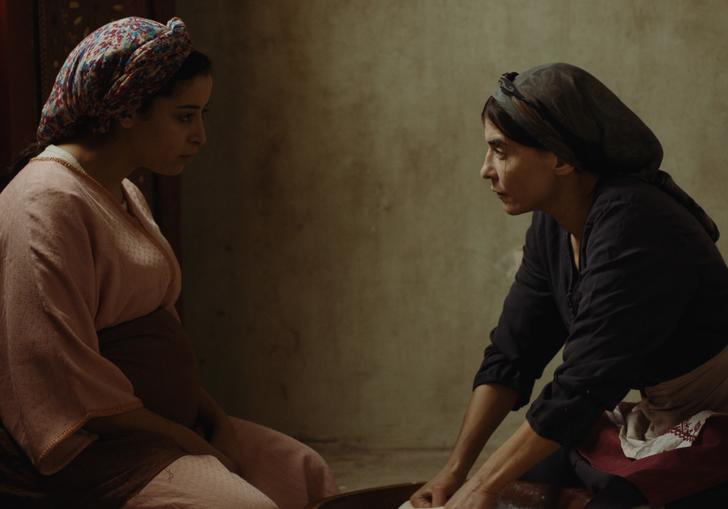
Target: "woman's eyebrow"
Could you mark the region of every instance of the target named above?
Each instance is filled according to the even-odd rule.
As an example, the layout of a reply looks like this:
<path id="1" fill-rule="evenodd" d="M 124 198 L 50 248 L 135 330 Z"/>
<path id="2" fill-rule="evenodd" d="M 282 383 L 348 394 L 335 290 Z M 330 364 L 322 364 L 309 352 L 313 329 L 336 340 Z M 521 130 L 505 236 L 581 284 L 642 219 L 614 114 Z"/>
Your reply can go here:
<path id="1" fill-rule="evenodd" d="M 503 139 L 499 138 L 494 138 L 486 140 L 486 143 L 490 146 L 496 148 L 502 148 L 506 146 L 506 142 Z"/>
<path id="2" fill-rule="evenodd" d="M 186 105 L 181 105 L 177 106 L 177 109 L 193 109 L 197 110 L 202 109 L 207 106 L 202 106 L 191 104 L 184 104 Z"/>

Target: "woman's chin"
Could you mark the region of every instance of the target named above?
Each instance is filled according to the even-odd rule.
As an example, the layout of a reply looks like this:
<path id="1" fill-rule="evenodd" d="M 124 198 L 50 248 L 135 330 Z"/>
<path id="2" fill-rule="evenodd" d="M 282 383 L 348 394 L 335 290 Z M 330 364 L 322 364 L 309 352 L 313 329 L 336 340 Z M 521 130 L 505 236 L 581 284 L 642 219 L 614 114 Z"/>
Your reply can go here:
<path id="1" fill-rule="evenodd" d="M 164 175 L 168 176 L 177 176 L 181 174 L 184 170 L 186 165 L 182 164 L 175 168 L 171 171 L 168 173 Z"/>
<path id="2" fill-rule="evenodd" d="M 508 215 L 515 216 L 520 215 L 527 212 L 529 212 L 532 210 L 522 207 L 521 207 L 516 204 L 503 202 L 503 206 L 504 210 Z"/>
<path id="3" fill-rule="evenodd" d="M 177 163 L 179 164 L 172 165 L 157 169 L 152 169 L 151 171 L 156 174 L 161 176 L 165 176 L 172 177 L 180 175 L 183 171 L 186 165 L 185 163 Z"/>

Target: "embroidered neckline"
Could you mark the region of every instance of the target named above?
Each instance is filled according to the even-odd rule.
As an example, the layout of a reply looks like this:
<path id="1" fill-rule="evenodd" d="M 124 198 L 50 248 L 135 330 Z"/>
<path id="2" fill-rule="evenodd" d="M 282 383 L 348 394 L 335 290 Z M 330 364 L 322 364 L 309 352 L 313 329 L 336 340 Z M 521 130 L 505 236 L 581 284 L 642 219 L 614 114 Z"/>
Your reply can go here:
<path id="1" fill-rule="evenodd" d="M 137 214 L 145 215 L 143 211 L 138 209 L 137 205 L 133 205 L 131 200 L 127 200 L 128 193 L 122 182 L 122 194 L 126 202 L 129 206 L 128 209 L 122 206 L 106 188 L 80 168 L 77 167 L 68 161 L 59 157 L 45 156 L 37 156 L 28 161 L 44 161 L 57 163 L 71 170 L 74 174 L 78 175 L 106 195 L 115 206 L 120 209 L 121 213 L 132 226 L 136 229 L 140 229 L 147 237 L 161 252 L 167 258 L 172 275 L 171 280 L 175 280 L 175 274 L 179 274 L 177 267 L 178 263 L 171 245 L 165 246 L 147 226 L 151 218 L 140 219 Z M 158 235 L 163 238 L 163 234 L 159 231 Z M 135 214 L 131 211 L 135 209 Z"/>
<path id="2" fill-rule="evenodd" d="M 48 156 L 38 156 L 31 159 L 29 162 L 34 161 L 48 161 L 58 163 L 69 169 L 76 174 L 81 176 L 95 187 L 99 189 L 119 207 L 123 210 L 124 214 L 135 217 L 131 212 L 129 205 L 129 201 L 126 196 L 127 192 L 124 187 L 123 182 L 121 186 L 122 192 L 122 201 L 121 203 L 114 197 L 110 191 L 80 167 L 60 157 Z"/>

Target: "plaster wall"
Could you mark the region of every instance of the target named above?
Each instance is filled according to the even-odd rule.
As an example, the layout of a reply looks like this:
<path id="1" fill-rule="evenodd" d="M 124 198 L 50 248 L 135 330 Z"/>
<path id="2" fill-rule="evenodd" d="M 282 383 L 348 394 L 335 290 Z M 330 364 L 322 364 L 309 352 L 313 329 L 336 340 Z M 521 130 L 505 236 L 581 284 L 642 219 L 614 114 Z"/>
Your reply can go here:
<path id="1" fill-rule="evenodd" d="M 500 73 L 559 60 L 585 67 L 607 84 L 651 126 L 663 143 L 666 155 L 663 166 L 728 231 L 728 174 L 724 149 L 728 126 L 728 56 L 725 29 L 728 24 L 728 4 L 722 1 L 568 0 L 533 1 L 417 0 L 277 1 L 176 0 L 180 17 L 186 20 L 196 45 L 215 60 L 215 88 L 208 118 L 208 145 L 183 178 L 184 314 L 200 357 L 205 383 L 231 412 L 269 425 L 304 439 L 381 447 L 443 447 L 453 441 L 469 395 L 471 383 L 513 275 L 529 217 L 508 217 L 478 174 L 485 151 L 479 114 Z M 509 434 L 521 417 L 512 415 L 497 440 Z M 728 239 L 718 243 L 725 254 Z"/>

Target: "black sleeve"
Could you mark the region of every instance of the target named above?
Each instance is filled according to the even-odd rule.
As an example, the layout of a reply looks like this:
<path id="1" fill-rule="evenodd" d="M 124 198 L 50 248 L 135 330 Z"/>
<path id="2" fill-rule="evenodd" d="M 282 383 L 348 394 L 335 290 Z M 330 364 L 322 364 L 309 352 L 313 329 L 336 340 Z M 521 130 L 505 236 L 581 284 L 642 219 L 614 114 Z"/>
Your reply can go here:
<path id="1" fill-rule="evenodd" d="M 567 334 L 554 300 L 543 245 L 544 239 L 548 234 L 544 224 L 546 219 L 541 213 L 534 213 L 532 223 L 527 232 L 522 262 L 516 275 L 515 280 L 506 298 L 498 324 L 491 333 L 491 344 L 486 348 L 483 361 L 475 377 L 474 387 L 484 384 L 498 384 L 514 389 L 519 395 L 514 410 L 529 402 L 535 380 L 540 377 L 545 366 L 559 350 L 566 338 Z"/>
<path id="2" fill-rule="evenodd" d="M 527 419 L 537 434 L 566 446 L 576 445 L 586 437 L 601 412 L 614 407 L 630 389 L 640 387 L 640 368 L 654 358 L 672 335 L 696 290 L 698 277 L 695 265 L 690 262 L 694 240 L 680 233 L 671 217 L 660 217 L 660 211 L 646 211 L 624 204 L 614 204 L 594 219 L 587 242 L 578 294 L 573 296 L 575 316 L 564 350 L 564 362 L 556 371 L 553 379 L 533 403 L 527 414 Z"/>

